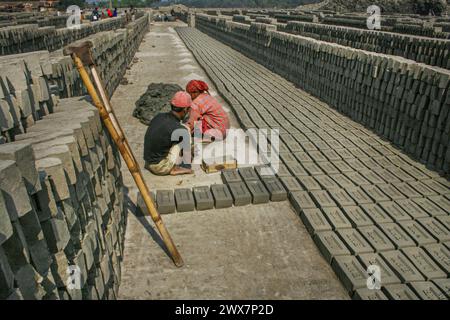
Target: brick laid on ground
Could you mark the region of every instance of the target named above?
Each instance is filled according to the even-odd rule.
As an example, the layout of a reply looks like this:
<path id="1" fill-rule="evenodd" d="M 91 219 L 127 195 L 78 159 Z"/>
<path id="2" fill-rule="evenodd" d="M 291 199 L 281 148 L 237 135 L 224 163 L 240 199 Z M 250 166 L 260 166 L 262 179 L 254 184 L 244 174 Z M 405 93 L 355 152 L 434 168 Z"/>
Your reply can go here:
<path id="1" fill-rule="evenodd" d="M 191 189 L 176 189 L 174 192 L 175 201 L 178 213 L 179 212 L 184 212 L 193 211 L 195 208 L 195 203 L 193 195 Z"/>
<path id="2" fill-rule="evenodd" d="M 214 207 L 214 199 L 209 186 L 198 186 L 200 187 L 195 187 L 193 188 L 193 192 L 197 210 L 204 210 L 213 209 Z"/>
<path id="3" fill-rule="evenodd" d="M 212 185 L 211 187 L 211 191 L 214 198 L 214 201 L 216 209 L 225 208 L 231 207 L 233 204 L 233 198 L 227 186 L 228 185 L 219 184 L 217 185 Z"/>
<path id="4" fill-rule="evenodd" d="M 176 206 L 174 196 L 174 192 L 171 190 L 157 190 L 156 193 L 156 199 L 158 211 L 162 214 L 165 214 L 174 213 L 175 211 Z"/>

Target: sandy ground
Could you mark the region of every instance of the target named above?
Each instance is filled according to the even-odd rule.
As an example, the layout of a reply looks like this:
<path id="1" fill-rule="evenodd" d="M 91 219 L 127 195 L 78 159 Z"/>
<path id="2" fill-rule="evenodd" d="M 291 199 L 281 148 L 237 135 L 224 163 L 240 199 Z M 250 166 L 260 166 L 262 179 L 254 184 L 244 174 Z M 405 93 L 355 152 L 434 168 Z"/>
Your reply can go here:
<path id="1" fill-rule="evenodd" d="M 160 240 L 149 217 L 137 217 L 134 213 L 137 190 L 125 166 L 122 170 L 128 191 L 129 213 L 120 291 L 120 299 L 348 299 L 347 295 L 334 273 L 321 256 L 300 220 L 287 202 L 233 208 L 200 212 L 180 213 L 162 216 L 185 261 L 184 268 L 176 268 L 161 247 Z M 136 55 L 138 60 L 126 73 L 129 84 L 119 86 L 112 99 L 112 103 L 136 156 L 143 168 L 143 143 L 146 127 L 132 116 L 135 101 L 145 92 L 148 85 L 153 82 L 176 83 L 184 87 L 190 79 L 203 79 L 211 85 L 211 91 L 229 112 L 229 106 L 217 95 L 217 91 L 173 29 L 178 23 L 156 23 L 146 36 Z M 196 166 L 194 175 L 182 177 L 157 177 L 144 170 L 145 179 L 152 190 L 188 187 L 221 183 L 220 174 L 206 174 Z M 232 128 L 239 128 L 236 118 L 230 113 Z"/>

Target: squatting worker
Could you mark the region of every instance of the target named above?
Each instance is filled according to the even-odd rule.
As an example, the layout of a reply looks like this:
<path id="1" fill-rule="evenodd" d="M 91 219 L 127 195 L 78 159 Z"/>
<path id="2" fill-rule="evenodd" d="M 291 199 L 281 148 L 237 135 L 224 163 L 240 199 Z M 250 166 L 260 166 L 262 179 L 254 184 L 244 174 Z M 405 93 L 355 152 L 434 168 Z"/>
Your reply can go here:
<path id="1" fill-rule="evenodd" d="M 192 103 L 191 96 L 182 90 L 176 93 L 171 101 L 171 111 L 166 113 L 160 113 L 153 118 L 145 135 L 144 148 L 144 152 L 145 168 L 157 175 L 176 175 L 191 174 L 192 170 L 177 164 L 181 162 L 182 156 L 183 144 L 187 143 L 190 152 L 190 133 L 187 127 L 181 123 L 188 119 Z M 173 140 L 178 137 L 180 138 L 174 142 Z M 183 142 L 183 137 L 188 140 Z"/>
<path id="2" fill-rule="evenodd" d="M 217 140 L 225 139 L 226 137 L 227 131 L 230 127 L 228 116 L 219 102 L 209 94 L 209 88 L 207 84 L 200 80 L 192 80 L 186 85 L 186 90 L 190 95 L 193 100 L 190 117 L 187 124 L 191 130 L 191 133 L 194 134 L 194 130 L 200 130 L 202 134 L 207 134 L 203 137 L 206 141 L 209 137 L 213 137 Z M 193 128 L 196 122 L 201 123 L 200 128 Z"/>

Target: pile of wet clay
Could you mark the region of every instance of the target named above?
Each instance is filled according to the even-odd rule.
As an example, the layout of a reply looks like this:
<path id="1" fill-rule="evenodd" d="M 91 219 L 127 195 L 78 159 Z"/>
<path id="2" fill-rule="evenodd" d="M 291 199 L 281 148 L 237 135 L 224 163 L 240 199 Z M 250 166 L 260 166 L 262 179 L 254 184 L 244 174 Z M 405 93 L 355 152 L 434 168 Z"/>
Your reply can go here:
<path id="1" fill-rule="evenodd" d="M 161 112 L 167 112 L 171 110 L 170 102 L 175 93 L 183 90 L 179 85 L 175 84 L 153 83 L 148 86 L 147 90 L 139 99 L 136 103 L 135 102 L 136 107 L 133 113 L 134 117 L 140 120 L 140 122 L 148 126 L 153 117 L 157 114 Z"/>

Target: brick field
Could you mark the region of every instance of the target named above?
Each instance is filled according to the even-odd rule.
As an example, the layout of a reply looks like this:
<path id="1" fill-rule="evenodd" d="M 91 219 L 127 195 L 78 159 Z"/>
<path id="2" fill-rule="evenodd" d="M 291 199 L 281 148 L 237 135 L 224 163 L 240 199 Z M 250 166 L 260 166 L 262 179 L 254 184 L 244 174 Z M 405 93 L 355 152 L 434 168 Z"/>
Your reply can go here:
<path id="1" fill-rule="evenodd" d="M 281 133 L 281 168 L 278 177 L 288 192 L 290 201 L 325 259 L 331 266 L 349 294 L 357 299 L 378 299 L 419 298 L 423 299 L 444 298 L 449 286 L 450 231 L 448 227 L 450 207 L 450 182 L 418 162 L 413 160 L 384 140 L 361 125 L 340 114 L 327 105 L 229 47 L 194 29 L 178 28 L 178 33 L 216 85 L 219 91 L 228 101 L 244 128 L 279 128 Z M 371 291 L 367 289 L 367 266 L 378 263 L 389 281 L 383 283 L 383 291 Z"/>

